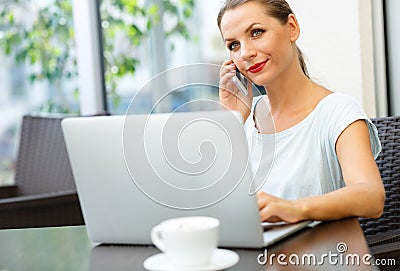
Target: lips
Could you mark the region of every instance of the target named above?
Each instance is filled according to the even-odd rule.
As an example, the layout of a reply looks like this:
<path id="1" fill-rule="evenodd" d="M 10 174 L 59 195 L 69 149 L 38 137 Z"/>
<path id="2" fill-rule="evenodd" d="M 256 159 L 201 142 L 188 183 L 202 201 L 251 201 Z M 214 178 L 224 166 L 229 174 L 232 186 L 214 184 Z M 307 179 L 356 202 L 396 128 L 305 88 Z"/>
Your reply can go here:
<path id="1" fill-rule="evenodd" d="M 252 66 L 247 70 L 251 73 L 257 73 L 262 70 L 267 62 L 268 61 L 264 61 L 264 62 L 257 63 Z"/>

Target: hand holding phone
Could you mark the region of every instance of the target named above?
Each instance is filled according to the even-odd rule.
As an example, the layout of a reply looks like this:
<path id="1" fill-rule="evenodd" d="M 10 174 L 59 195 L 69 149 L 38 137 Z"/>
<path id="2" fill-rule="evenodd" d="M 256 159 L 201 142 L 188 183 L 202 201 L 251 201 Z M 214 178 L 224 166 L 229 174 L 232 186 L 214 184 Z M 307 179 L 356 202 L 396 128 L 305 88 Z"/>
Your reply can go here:
<path id="1" fill-rule="evenodd" d="M 238 70 L 236 70 L 236 74 L 232 79 L 232 80 L 236 86 L 242 93 L 245 97 L 246 96 L 248 95 L 247 84 L 247 78 L 242 75 Z"/>

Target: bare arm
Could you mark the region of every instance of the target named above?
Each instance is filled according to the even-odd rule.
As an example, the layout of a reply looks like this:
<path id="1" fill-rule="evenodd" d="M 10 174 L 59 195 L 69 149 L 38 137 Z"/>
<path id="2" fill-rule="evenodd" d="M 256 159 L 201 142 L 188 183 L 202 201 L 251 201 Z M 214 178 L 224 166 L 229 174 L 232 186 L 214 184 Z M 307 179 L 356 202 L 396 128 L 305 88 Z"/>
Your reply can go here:
<path id="1" fill-rule="evenodd" d="M 308 219 L 319 220 L 331 220 L 354 216 L 365 217 L 379 217 L 383 210 L 385 194 L 379 171 L 374 160 L 370 145 L 368 130 L 367 126 L 364 120 L 358 120 L 347 127 L 338 138 L 336 146 L 336 150 L 346 186 L 337 190 L 323 195 L 310 197 L 291 201 L 277 198 L 261 192 L 257 195 L 260 212 L 261 217 L 263 221 L 280 221 L 295 222 Z"/>

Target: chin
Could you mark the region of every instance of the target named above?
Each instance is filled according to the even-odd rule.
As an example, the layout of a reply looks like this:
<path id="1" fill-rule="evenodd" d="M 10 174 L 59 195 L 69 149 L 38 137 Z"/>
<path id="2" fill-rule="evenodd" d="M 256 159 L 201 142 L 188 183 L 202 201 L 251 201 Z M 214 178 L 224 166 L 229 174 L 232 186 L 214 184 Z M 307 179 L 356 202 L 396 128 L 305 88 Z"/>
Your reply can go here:
<path id="1" fill-rule="evenodd" d="M 266 87 L 267 86 L 273 83 L 278 76 L 278 74 L 274 74 L 270 72 L 266 73 L 266 72 L 263 74 L 258 75 L 260 76 L 255 76 L 254 80 L 252 82 L 256 84 L 257 85 Z"/>
<path id="2" fill-rule="evenodd" d="M 267 79 L 262 80 L 258 79 L 260 80 L 255 79 L 257 80 L 253 80 L 252 82 L 257 85 L 261 86 L 265 86 L 264 87 L 272 82 L 270 81 L 272 80 L 265 80 Z"/>

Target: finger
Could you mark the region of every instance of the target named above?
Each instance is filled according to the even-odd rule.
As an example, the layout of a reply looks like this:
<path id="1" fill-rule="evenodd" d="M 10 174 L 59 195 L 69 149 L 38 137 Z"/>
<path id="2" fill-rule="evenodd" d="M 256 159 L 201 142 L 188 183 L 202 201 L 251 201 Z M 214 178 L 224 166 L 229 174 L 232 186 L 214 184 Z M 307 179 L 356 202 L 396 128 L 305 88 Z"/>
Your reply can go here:
<path id="1" fill-rule="evenodd" d="M 235 71 L 234 70 L 232 71 L 228 71 L 221 75 L 220 80 L 220 85 L 222 84 L 224 85 L 229 84 L 231 89 L 234 85 L 232 79 L 235 75 Z"/>
<path id="2" fill-rule="evenodd" d="M 268 219 L 264 220 L 264 222 L 271 222 L 273 223 L 285 221 L 283 220 L 279 217 L 275 216 L 271 216 L 273 217 L 269 217 Z"/>
<path id="3" fill-rule="evenodd" d="M 273 199 L 273 195 L 272 197 L 271 195 L 266 193 L 262 191 L 257 191 L 256 196 L 256 198 L 263 198 L 267 200 Z"/>
<path id="4" fill-rule="evenodd" d="M 260 192 L 257 192 L 256 196 L 257 202 L 259 209 L 260 210 L 261 210 L 267 206 L 269 201 L 269 197 L 266 193 L 262 192 L 258 191 Z"/>
<path id="5" fill-rule="evenodd" d="M 280 216 L 281 211 L 278 206 L 280 206 L 278 203 L 280 200 L 277 198 L 266 193 L 260 191 L 257 193 L 258 197 L 261 201 L 260 203 L 263 208 L 259 211 L 262 221 L 274 222 L 278 222 L 283 220 Z"/>
<path id="6" fill-rule="evenodd" d="M 234 64 L 233 60 L 232 59 L 228 59 L 224 61 L 222 65 L 222 68 L 228 65 Z"/>
<path id="7" fill-rule="evenodd" d="M 236 87 L 232 79 L 235 75 L 235 71 L 230 71 L 221 76 L 219 84 L 220 90 L 224 92 L 228 92 L 231 94 L 232 94 L 236 95 L 239 90 Z"/>
<path id="8" fill-rule="evenodd" d="M 236 70 L 236 66 L 234 62 L 230 59 L 229 59 L 225 61 L 224 61 L 221 67 L 220 72 L 229 72 L 231 70 Z"/>
<path id="9" fill-rule="evenodd" d="M 220 71 L 220 80 L 227 79 L 227 78 L 230 79 L 234 76 L 235 76 L 236 72 L 235 67 L 230 65 L 227 66 L 223 69 Z"/>
<path id="10" fill-rule="evenodd" d="M 263 199 L 259 198 L 261 199 L 257 199 L 257 203 L 259 211 L 260 211 L 264 208 L 265 208 L 267 204 L 266 203 Z"/>
<path id="11" fill-rule="evenodd" d="M 266 206 L 266 207 L 259 211 L 259 216 L 260 214 L 261 221 L 266 222 L 280 222 L 284 220 L 275 212 L 274 212 L 273 208 L 269 207 L 271 206 Z"/>
<path id="12" fill-rule="evenodd" d="M 262 191 L 257 191 L 256 193 L 256 197 L 261 197 L 262 195 L 266 195 L 266 193 Z"/>

